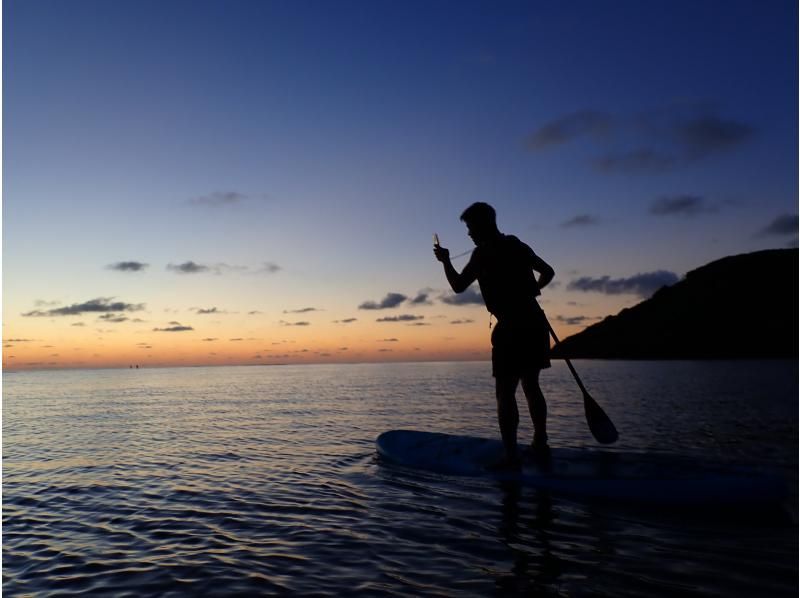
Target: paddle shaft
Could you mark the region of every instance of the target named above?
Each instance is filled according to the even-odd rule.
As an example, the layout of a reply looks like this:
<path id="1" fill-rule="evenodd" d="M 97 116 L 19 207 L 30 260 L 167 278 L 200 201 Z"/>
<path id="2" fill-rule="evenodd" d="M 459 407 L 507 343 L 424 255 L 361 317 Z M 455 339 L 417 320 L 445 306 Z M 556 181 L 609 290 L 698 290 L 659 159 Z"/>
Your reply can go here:
<path id="1" fill-rule="evenodd" d="M 588 396 L 588 392 L 584 386 L 577 372 L 569 359 L 565 357 L 564 360 L 570 371 L 571 372 L 584 396 Z M 557 344 L 561 344 L 556 334 L 548 320 L 547 322 L 548 328 L 551 335 Z"/>

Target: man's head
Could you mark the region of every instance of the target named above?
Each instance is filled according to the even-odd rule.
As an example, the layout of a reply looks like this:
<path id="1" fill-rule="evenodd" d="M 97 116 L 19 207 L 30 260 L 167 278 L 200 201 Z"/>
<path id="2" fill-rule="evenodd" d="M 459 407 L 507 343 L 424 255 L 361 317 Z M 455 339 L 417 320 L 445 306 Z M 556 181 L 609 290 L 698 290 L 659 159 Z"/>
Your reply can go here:
<path id="1" fill-rule="evenodd" d="M 469 206 L 462 214 L 460 218 L 466 224 L 469 235 L 477 246 L 500 233 L 496 224 L 496 213 L 493 207 L 486 203 L 482 202 L 476 202 Z"/>

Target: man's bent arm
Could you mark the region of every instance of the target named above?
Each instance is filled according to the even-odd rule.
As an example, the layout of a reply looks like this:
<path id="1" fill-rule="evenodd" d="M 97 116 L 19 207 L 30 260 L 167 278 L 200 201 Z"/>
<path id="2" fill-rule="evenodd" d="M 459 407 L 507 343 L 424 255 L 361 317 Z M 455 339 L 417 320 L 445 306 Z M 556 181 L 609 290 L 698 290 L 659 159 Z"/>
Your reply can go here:
<path id="1" fill-rule="evenodd" d="M 469 263 L 460 274 L 458 273 L 453 266 L 449 259 L 442 261 L 446 277 L 452 289 L 456 293 L 464 292 L 477 278 L 473 273 Z"/>
<path id="2" fill-rule="evenodd" d="M 545 262 L 540 257 L 536 256 L 534 261 L 533 268 L 536 271 L 540 274 L 539 278 L 537 282 L 539 289 L 541 289 L 551 282 L 555 274 L 554 270 L 550 265 Z"/>

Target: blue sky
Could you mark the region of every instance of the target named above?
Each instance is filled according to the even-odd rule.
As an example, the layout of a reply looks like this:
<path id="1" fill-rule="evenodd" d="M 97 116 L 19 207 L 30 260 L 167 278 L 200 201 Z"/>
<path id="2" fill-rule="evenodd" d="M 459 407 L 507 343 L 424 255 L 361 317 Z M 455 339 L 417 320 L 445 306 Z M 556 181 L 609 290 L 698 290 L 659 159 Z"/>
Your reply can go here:
<path id="1" fill-rule="evenodd" d="M 487 314 L 480 307 L 443 304 L 447 284 L 429 248 L 434 230 L 454 254 L 471 248 L 458 214 L 473 201 L 488 201 L 497 207 L 500 227 L 526 241 L 557 270 L 556 285 L 542 297 L 547 312 L 566 336 L 646 295 L 635 282 L 677 275 L 728 254 L 797 245 L 797 4 L 792 2 L 250 2 L 6 1 L 3 8 L 4 106 L 3 265 L 5 338 L 28 339 L 52 352 L 47 364 L 70 365 L 64 355 L 75 346 L 102 356 L 144 343 L 153 347 L 152 360 L 166 363 L 174 344 L 149 339 L 170 320 L 191 326 L 180 346 L 215 329 L 253 340 L 250 353 L 266 357 L 267 342 L 295 342 L 322 356 L 321 339 L 354 347 L 396 337 L 396 358 L 484 356 Z M 146 307 L 143 314 L 110 328 L 85 313 L 82 321 L 26 316 L 44 305 L 68 306 L 108 297 Z M 393 292 L 413 296 L 427 292 L 430 305 L 399 305 L 386 313 L 417 315 L 426 326 L 384 328 L 357 306 Z M 303 337 L 292 339 L 284 311 L 315 308 Z M 24 355 L 30 345 L 7 343 L 6 362 L 46 363 Z M 340 332 L 333 323 L 357 317 L 358 332 Z M 138 272 L 109 269 L 123 260 L 146 264 Z M 199 307 L 220 313 L 213 327 L 197 316 Z M 190 262 L 204 267 L 188 273 L 174 266 Z M 364 347 L 361 358 L 381 357 Z M 603 278 L 631 284 L 601 285 Z M 100 337 L 107 349 L 91 349 Z"/>

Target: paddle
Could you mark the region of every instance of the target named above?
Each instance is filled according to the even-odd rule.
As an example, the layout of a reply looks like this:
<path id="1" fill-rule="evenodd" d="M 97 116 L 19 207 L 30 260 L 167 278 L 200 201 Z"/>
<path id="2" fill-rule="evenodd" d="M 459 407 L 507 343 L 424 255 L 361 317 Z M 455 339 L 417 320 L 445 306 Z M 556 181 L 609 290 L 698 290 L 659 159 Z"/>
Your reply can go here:
<path id="1" fill-rule="evenodd" d="M 603 444 L 610 444 L 615 442 L 618 438 L 618 433 L 613 423 L 596 401 L 590 395 L 586 389 L 569 359 L 565 357 L 564 360 L 576 381 L 583 394 L 585 413 L 588 425 L 592 434 L 597 441 Z M 561 344 L 548 320 L 547 323 L 550 333 L 556 344 Z"/>

